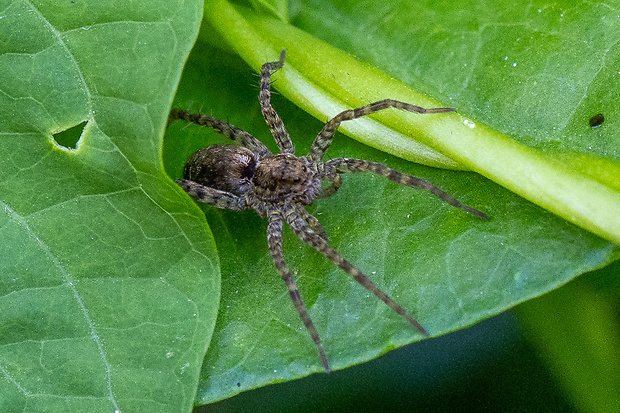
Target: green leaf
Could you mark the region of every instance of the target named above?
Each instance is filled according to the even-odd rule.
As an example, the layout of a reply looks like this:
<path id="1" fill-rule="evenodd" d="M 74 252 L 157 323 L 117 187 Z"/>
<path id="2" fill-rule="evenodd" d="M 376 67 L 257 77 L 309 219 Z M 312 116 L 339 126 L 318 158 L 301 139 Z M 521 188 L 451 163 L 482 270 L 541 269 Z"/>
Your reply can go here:
<path id="1" fill-rule="evenodd" d="M 288 22 L 289 20 L 288 7 L 287 0 L 249 0 L 253 8 L 263 13 L 270 14 L 279 19 Z"/>
<path id="2" fill-rule="evenodd" d="M 0 21 L 0 194 L 0 257 L 0 370 L 3 384 L 0 391 L 0 411 L 188 411 L 193 403 L 201 362 L 212 332 L 219 299 L 219 266 L 212 239 L 204 230 L 204 216 L 163 172 L 160 144 L 169 108 L 184 63 L 198 32 L 202 6 L 199 2 L 137 1 L 124 4 L 108 1 L 92 2 L 2 1 Z M 77 126 L 84 128 L 78 140 L 61 133 Z"/>
<path id="3" fill-rule="evenodd" d="M 370 174 L 347 175 L 342 189 L 332 198 L 317 201 L 309 210 L 319 218 L 328 232 L 330 244 L 369 276 L 415 316 L 435 336 L 469 325 L 557 287 L 583 272 L 603 266 L 619 257 L 617 246 L 550 213 L 488 179 L 472 173 L 441 170 L 412 164 L 338 135 L 327 156 L 343 156 L 373 160 L 426 179 L 492 217 L 485 222 L 441 203 L 429 194 L 402 187 Z M 251 211 L 238 213 L 203 206 L 220 252 L 222 267 L 222 303 L 213 340 L 204 363 L 197 400 L 202 405 L 258 386 L 299 377 L 322 370 L 316 349 L 305 329 L 272 262 L 266 246 L 266 223 Z M 335 62 L 325 58 L 324 49 L 302 32 L 304 47 L 293 42 L 295 29 L 263 16 L 251 17 L 250 13 L 221 1 L 209 1 L 199 41 L 186 66 L 174 106 L 216 116 L 252 133 L 275 151 L 275 146 L 259 110 L 257 80 L 237 54 L 256 71 L 264 61 L 277 59 L 280 47 L 288 47 L 285 67 L 275 75 L 275 89 L 296 102 L 298 94 L 289 94 L 291 72 L 301 73 L 300 67 L 315 65 L 320 74 L 310 80 L 306 70 L 302 98 L 324 96 L 348 103 L 346 90 L 326 93 L 327 86 L 317 86 L 321 78 L 334 83 L 355 67 L 343 52 L 332 52 L 348 66 L 341 71 L 333 70 Z M 421 339 L 410 325 L 286 229 L 285 234 L 285 257 L 293 271 L 334 370 L 368 360 L 390 349 Z M 168 128 L 164 151 L 168 173 L 175 178 L 181 177 L 183 163 L 189 154 L 207 144 L 228 142 L 213 131 L 178 122 Z M 338 112 L 337 105 L 317 121 L 276 93 L 272 100 L 295 142 L 298 154 L 305 154 L 324 121 Z M 404 115 L 412 128 L 432 128 L 431 137 L 462 133 L 463 123 L 441 119 L 452 115 Z M 490 144 L 510 145 L 550 164 L 545 152 L 535 151 L 503 135 L 484 126 L 476 117 L 468 116 L 475 124 L 474 131 L 483 131 L 480 138 L 469 134 L 459 139 L 489 139 Z M 298 25 L 311 18 L 315 9 L 327 14 L 323 27 L 318 16 L 303 28 L 329 38 L 327 26 L 341 16 L 325 5 L 314 4 L 291 18 Z M 416 88 L 438 96 L 457 94 L 449 89 L 438 92 L 434 85 L 449 82 L 451 74 L 444 68 L 417 77 Z M 367 58 L 383 48 L 370 41 L 365 57 L 376 66 L 389 59 Z M 399 127 L 398 111 L 385 111 L 398 119 L 381 122 L 376 128 Z M 617 162 L 611 158 L 609 169 L 601 161 L 590 172 L 599 179 L 599 171 L 611 171 Z M 482 106 L 483 98 L 470 97 L 454 106 Z M 361 23 L 356 16 L 342 11 L 345 27 Z M 419 65 L 427 65 L 437 56 L 429 51 L 428 62 L 423 54 L 416 56 Z M 377 74 L 376 68 L 366 65 L 356 70 L 371 77 Z M 377 99 L 362 97 L 343 107 L 354 107 Z M 277 32 L 295 44 L 272 41 Z M 563 156 L 569 152 L 555 142 L 552 149 Z M 443 105 L 423 96 L 425 106 Z M 495 167 L 501 169 L 506 160 L 498 157 Z M 381 144 L 383 136 L 371 136 Z M 340 39 L 323 39 L 335 43 Z"/>

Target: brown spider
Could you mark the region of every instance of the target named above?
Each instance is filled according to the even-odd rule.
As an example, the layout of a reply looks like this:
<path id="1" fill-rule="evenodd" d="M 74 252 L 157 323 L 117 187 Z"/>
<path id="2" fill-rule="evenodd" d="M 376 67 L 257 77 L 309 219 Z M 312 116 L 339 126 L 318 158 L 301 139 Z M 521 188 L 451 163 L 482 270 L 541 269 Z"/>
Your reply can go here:
<path id="1" fill-rule="evenodd" d="M 317 347 L 325 372 L 329 374 L 330 368 L 318 334 L 307 312 L 293 277 L 283 257 L 282 223 L 286 221 L 298 237 L 334 263 L 365 288 L 406 319 L 423 335 L 428 336 L 427 331 L 401 307 L 359 270 L 328 245 L 326 234 L 318 220 L 304 209 L 316 199 L 332 196 L 340 188 L 342 181 L 340 174 L 348 172 L 374 172 L 401 184 L 428 191 L 444 202 L 482 218 L 488 218 L 486 214 L 463 204 L 427 181 L 395 171 L 376 162 L 345 158 L 336 158 L 323 162 L 322 158 L 332 142 L 333 136 L 342 121 L 355 119 L 388 108 L 396 108 L 418 113 L 434 113 L 453 112 L 453 108 L 424 108 L 395 100 L 387 99 L 342 112 L 329 121 L 318 134 L 311 147 L 310 153 L 300 157 L 294 156 L 294 146 L 284 125 L 270 103 L 271 75 L 283 66 L 286 52 L 282 50 L 279 61 L 265 63 L 261 68 L 259 100 L 262 113 L 280 151 L 279 155 L 271 153 L 266 146 L 250 134 L 218 119 L 173 108 L 169 116 L 170 121 L 178 119 L 210 128 L 236 142 L 241 146 L 215 144 L 199 150 L 190 156 L 184 168 L 184 178 L 175 182 L 195 200 L 220 208 L 233 210 L 254 209 L 260 216 L 268 218 L 267 237 L 268 246 L 275 265 L 287 287 L 291 298 L 305 326 Z M 329 186 L 321 188 L 321 180 L 330 182 Z"/>

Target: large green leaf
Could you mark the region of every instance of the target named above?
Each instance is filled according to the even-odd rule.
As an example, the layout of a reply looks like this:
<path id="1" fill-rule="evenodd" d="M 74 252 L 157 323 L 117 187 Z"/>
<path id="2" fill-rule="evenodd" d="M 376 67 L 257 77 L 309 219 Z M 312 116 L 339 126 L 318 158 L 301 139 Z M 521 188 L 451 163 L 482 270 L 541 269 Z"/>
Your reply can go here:
<path id="1" fill-rule="evenodd" d="M 413 104 L 455 106 L 462 115 L 412 115 L 392 112 L 359 127 L 374 145 L 406 158 L 424 159 L 428 151 L 417 146 L 395 146 L 373 132 L 384 130 L 406 143 L 405 131 L 432 147 L 436 138 L 443 143 L 437 147 L 466 167 L 486 172 L 466 144 L 470 142 L 488 167 L 498 172 L 487 175 L 503 184 L 502 173 L 514 174 L 516 156 L 526 194 L 554 192 L 561 183 L 589 179 L 588 175 L 551 158 L 550 151 L 572 161 L 579 158 L 580 142 L 592 139 L 584 134 L 602 135 L 603 144 L 586 156 L 600 167 L 608 162 L 609 168 L 592 172 L 594 184 L 611 198 L 601 209 L 614 207 L 617 186 L 612 172 L 618 167 L 613 145 L 606 141 L 617 129 L 612 121 L 593 131 L 584 116 L 581 123 L 556 125 L 557 133 L 543 142 L 544 127 L 567 115 L 554 103 L 535 120 L 531 111 L 516 112 L 487 99 L 488 93 L 517 95 L 533 104 L 541 99 L 541 94 L 523 79 L 507 82 L 506 77 L 515 75 L 512 59 L 505 64 L 506 45 L 472 37 L 461 41 L 460 50 L 486 47 L 485 59 L 503 52 L 497 63 L 505 66 L 501 83 L 488 73 L 489 65 L 480 54 L 455 53 L 448 35 L 459 36 L 457 28 L 463 13 L 476 14 L 471 4 L 451 13 L 455 6 L 425 5 L 426 19 L 418 17 L 420 6 L 404 2 L 393 7 L 386 22 L 373 20 L 386 11 L 357 12 L 325 2 L 300 3 L 290 20 L 307 32 L 218 0 L 208 1 L 199 43 L 188 61 L 176 100 L 176 107 L 198 109 L 248 130 L 275 150 L 275 146 L 261 116 L 257 98 L 257 80 L 242 61 L 229 53 L 235 51 L 257 71 L 263 61 L 276 59 L 281 48 L 288 48 L 286 67 L 275 75 L 275 89 L 324 121 L 343 108 L 390 96 L 394 82 L 372 66 L 381 67 L 402 81 L 397 92 L 419 97 Z M 469 172 L 449 172 L 411 164 L 338 135 L 328 155 L 373 159 L 429 180 L 492 217 L 486 222 L 442 204 L 430 195 L 399 186 L 372 175 L 348 176 L 340 193 L 309 208 L 327 228 L 331 244 L 415 315 L 433 335 L 443 334 L 499 312 L 529 298 L 538 296 L 582 273 L 617 259 L 618 247 L 528 201 L 488 179 Z M 206 356 L 197 402 L 206 403 L 268 383 L 291 379 L 322 370 L 315 348 L 303 326 L 269 257 L 265 239 L 266 223 L 252 212 L 221 211 L 208 206 L 203 208 L 216 239 L 222 265 L 222 306 L 211 346 Z M 299 286 L 334 369 L 370 359 L 394 347 L 422 338 L 403 320 L 329 262 L 304 245 L 290 231 L 285 233 L 285 256 L 297 276 Z M 180 178 L 184 159 L 197 148 L 226 140 L 211 131 L 175 123 L 168 131 L 165 152 L 169 175 Z M 273 101 L 302 155 L 323 123 L 315 120 L 277 95 Z M 309 36 L 308 32 L 361 57 L 372 65 L 360 65 L 344 53 Z M 353 87 L 365 74 L 387 90 L 376 97 L 373 83 Z M 527 50 L 537 50 L 538 44 L 520 45 L 521 63 L 526 62 Z M 416 20 L 415 36 L 403 29 Z M 562 198 L 584 188 L 563 189 Z M 432 166 L 447 160 L 431 155 Z M 464 79 L 453 73 L 456 69 L 468 71 Z M 614 109 L 608 104 L 605 114 L 613 117 Z M 502 156 L 494 158 L 484 144 Z M 444 146 L 453 139 L 457 150 Z M 508 101 L 528 106 L 513 96 Z M 313 107 L 313 102 L 324 103 L 327 108 Z M 497 113 L 495 123 L 486 111 Z M 370 27 L 377 31 L 376 38 L 368 33 Z M 416 90 L 435 96 L 433 101 Z M 410 50 L 418 50 L 413 63 Z M 443 166 L 459 167 L 449 160 Z M 365 27 L 363 37 L 356 27 Z M 547 176 L 548 182 L 533 182 Z M 515 17 L 524 10 L 514 8 Z"/>
<path id="2" fill-rule="evenodd" d="M 0 287 L 0 411 L 187 411 L 193 403 L 201 361 L 210 338 L 219 301 L 219 266 L 212 239 L 204 230 L 204 218 L 162 170 L 160 143 L 171 101 L 185 60 L 197 34 L 203 5 L 198 2 L 136 1 L 121 5 L 114 1 L 83 2 L 17 1 L 0 1 L 0 153 L 0 205 Z M 84 127 L 74 149 L 60 145 L 52 135 L 75 126 Z M 58 141 L 66 144 L 70 139 L 63 135 Z"/>

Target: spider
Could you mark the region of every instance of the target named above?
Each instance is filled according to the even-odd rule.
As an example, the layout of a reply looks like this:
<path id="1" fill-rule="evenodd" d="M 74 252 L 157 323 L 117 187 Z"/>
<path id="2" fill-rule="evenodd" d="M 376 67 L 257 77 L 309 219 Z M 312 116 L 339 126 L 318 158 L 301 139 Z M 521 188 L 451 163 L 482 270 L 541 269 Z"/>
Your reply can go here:
<path id="1" fill-rule="evenodd" d="M 181 120 L 210 128 L 236 142 L 238 145 L 215 144 L 201 149 L 190 156 L 184 168 L 184 179 L 174 181 L 188 194 L 197 201 L 213 205 L 218 208 L 233 210 L 254 209 L 259 215 L 268 219 L 267 242 L 274 264 L 287 287 L 295 308 L 316 346 L 325 372 L 331 371 L 318 333 L 307 311 L 294 279 L 283 257 L 283 226 L 284 220 L 299 238 L 331 261 L 409 322 L 425 337 L 429 333 L 410 315 L 357 268 L 329 246 L 325 231 L 317 219 L 305 210 L 305 206 L 312 204 L 315 199 L 329 197 L 335 194 L 342 185 L 341 174 L 349 172 L 373 172 L 406 186 L 428 191 L 446 203 L 482 218 L 489 218 L 486 214 L 463 204 L 427 181 L 391 169 L 375 162 L 346 158 L 338 158 L 322 161 L 341 122 L 361 117 L 388 108 L 396 108 L 422 114 L 452 112 L 453 108 L 425 108 L 389 99 L 382 100 L 354 109 L 345 110 L 326 123 L 315 139 L 308 154 L 298 157 L 294 155 L 295 148 L 283 123 L 271 104 L 271 74 L 283 67 L 286 50 L 282 50 L 279 61 L 264 63 L 261 68 L 259 100 L 262 113 L 280 151 L 277 155 L 271 153 L 264 144 L 247 132 L 215 118 L 174 108 L 169 115 L 169 121 Z M 329 185 L 322 187 L 321 181 L 327 181 Z"/>

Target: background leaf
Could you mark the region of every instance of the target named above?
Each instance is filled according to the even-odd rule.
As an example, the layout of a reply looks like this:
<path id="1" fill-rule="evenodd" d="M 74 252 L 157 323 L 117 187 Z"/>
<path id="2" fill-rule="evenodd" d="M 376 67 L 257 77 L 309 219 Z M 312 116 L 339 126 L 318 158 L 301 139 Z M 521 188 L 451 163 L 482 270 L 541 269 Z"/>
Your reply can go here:
<path id="1" fill-rule="evenodd" d="M 416 316 L 435 335 L 449 332 L 495 314 L 522 301 L 553 289 L 579 274 L 617 259 L 617 247 L 563 220 L 490 181 L 471 173 L 441 171 L 404 162 L 338 135 L 328 155 L 354 157 L 375 160 L 429 180 L 492 217 L 490 221 L 481 221 L 444 205 L 432 197 L 393 184 L 373 175 L 348 176 L 339 195 L 316 203 L 309 211 L 317 215 L 327 230 L 332 245 L 376 281 Z M 268 254 L 265 239 L 266 224 L 252 212 L 240 213 L 216 210 L 207 206 L 203 208 L 216 238 L 223 265 L 222 306 L 212 344 L 206 358 L 197 400 L 205 404 L 260 385 L 299 377 L 321 369 L 315 348 L 302 326 Z M 296 272 L 302 294 L 325 345 L 330 360 L 336 369 L 371 358 L 385 351 L 421 338 L 379 301 L 287 232 L 285 236 L 285 257 Z M 176 107 L 199 109 L 249 131 L 273 148 L 272 140 L 263 121 L 256 96 L 258 81 L 240 60 L 229 55 L 230 49 L 253 56 L 255 40 L 242 26 L 234 41 L 224 39 L 228 32 L 212 32 L 213 21 L 227 22 L 228 16 L 208 15 L 200 38 L 225 50 L 199 42 L 188 62 L 176 100 Z M 180 177 L 184 158 L 199 147 L 225 140 L 210 131 L 176 123 L 168 130 L 166 144 L 167 167 L 171 176 Z M 306 152 L 323 122 L 316 121 L 276 95 L 273 102 L 294 139 L 298 155 Z M 430 72 L 416 79 L 416 89 L 430 91 L 449 73 L 447 68 Z M 305 21 L 313 10 L 332 11 L 315 3 L 315 7 L 301 7 L 292 23 Z M 331 33 L 325 26 L 318 25 L 313 31 Z M 377 43 L 366 42 L 367 49 L 380 49 Z M 464 101 L 465 110 L 481 103 Z M 361 22 L 343 12 L 354 24 Z M 288 48 L 288 58 L 295 54 L 295 49 Z M 287 83 L 276 80 L 276 89 Z M 421 66 L 426 57 L 419 55 Z"/>
<path id="2" fill-rule="evenodd" d="M 533 300 L 518 307 L 517 311 L 524 329 L 524 335 L 533 344 L 553 376 L 577 409 L 586 412 L 612 412 L 620 403 L 620 361 L 617 356 L 620 351 L 620 330 L 618 326 L 618 294 L 620 290 L 620 262 L 616 262 L 594 273 L 581 277 L 568 285 L 543 297 Z"/>
<path id="3" fill-rule="evenodd" d="M 0 237 L 1 241 L 0 278 L 0 411 L 188 411 L 193 402 L 200 365 L 212 331 L 219 298 L 219 271 L 213 241 L 204 231 L 204 216 L 162 171 L 160 140 L 183 63 L 197 35 L 202 5 L 196 2 L 143 1 L 119 4 L 108 1 L 93 2 L 1 1 L 0 36 L 0 177 Z M 76 126 L 83 130 L 73 149 L 54 141 L 54 134 Z"/>

